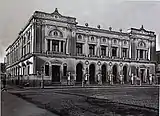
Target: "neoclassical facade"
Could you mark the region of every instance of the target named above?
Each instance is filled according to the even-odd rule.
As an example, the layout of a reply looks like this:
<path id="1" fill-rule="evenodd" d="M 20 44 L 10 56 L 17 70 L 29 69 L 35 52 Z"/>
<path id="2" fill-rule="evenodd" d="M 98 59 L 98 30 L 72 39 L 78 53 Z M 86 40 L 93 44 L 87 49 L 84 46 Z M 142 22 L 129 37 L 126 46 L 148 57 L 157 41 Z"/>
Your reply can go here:
<path id="1" fill-rule="evenodd" d="M 148 83 L 148 78 L 149 74 L 155 75 L 156 51 L 156 36 L 154 32 L 145 30 L 143 26 L 139 29 L 133 28 L 129 29 L 126 33 L 121 30 L 117 31 L 113 31 L 111 27 L 107 30 L 103 29 L 98 24 L 97 28 L 90 27 L 86 22 L 85 26 L 81 26 L 76 22 L 76 18 L 72 17 L 64 16 L 59 13 L 57 9 L 52 13 L 47 13 L 39 11 L 35 11 L 25 27 L 20 32 L 16 40 L 6 49 L 7 65 L 7 72 L 10 76 L 10 80 L 15 80 L 22 81 L 26 80 L 31 81 L 36 81 L 41 80 L 41 76 L 39 76 L 39 72 L 41 72 L 41 67 L 44 66 L 44 79 L 46 83 L 51 84 L 57 83 L 64 84 L 67 82 L 67 75 L 69 71 L 71 74 L 71 80 L 74 83 L 82 83 L 85 73 L 89 74 L 89 78 L 87 80 L 89 84 L 97 84 L 98 80 L 98 74 L 102 74 L 100 80 L 103 84 L 108 83 L 109 78 L 108 74 L 113 74 L 113 83 L 118 85 L 119 81 L 120 75 L 123 75 L 125 83 L 129 83 L 130 79 L 132 73 L 141 79 L 143 83 Z"/>

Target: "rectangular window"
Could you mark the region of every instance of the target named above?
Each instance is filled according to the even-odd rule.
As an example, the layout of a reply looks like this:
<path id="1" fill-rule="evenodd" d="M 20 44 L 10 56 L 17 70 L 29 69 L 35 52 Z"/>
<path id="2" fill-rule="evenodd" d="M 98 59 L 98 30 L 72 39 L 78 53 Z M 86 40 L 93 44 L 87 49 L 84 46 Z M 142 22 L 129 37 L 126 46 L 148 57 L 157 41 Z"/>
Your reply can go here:
<path id="1" fill-rule="evenodd" d="M 123 48 L 122 51 L 122 57 L 127 57 L 127 48 Z"/>
<path id="2" fill-rule="evenodd" d="M 117 48 L 116 47 L 112 47 L 112 56 L 116 57 L 117 55 Z"/>
<path id="3" fill-rule="evenodd" d="M 106 56 L 106 46 L 101 46 L 101 54 L 102 56 Z"/>
<path id="4" fill-rule="evenodd" d="M 140 58 L 143 59 L 143 50 L 140 50 Z"/>
<path id="5" fill-rule="evenodd" d="M 50 51 L 50 40 L 48 38 L 47 43 L 47 51 Z"/>
<path id="6" fill-rule="evenodd" d="M 89 53 L 90 55 L 94 55 L 95 53 L 94 54 L 95 50 L 94 52 L 95 46 L 91 44 L 89 46 Z"/>
<path id="7" fill-rule="evenodd" d="M 61 52 L 65 51 L 63 49 L 63 43 L 65 42 L 61 41 Z"/>
<path id="8" fill-rule="evenodd" d="M 59 41 L 55 40 L 52 40 L 52 51 L 59 52 Z"/>
<path id="9" fill-rule="evenodd" d="M 82 46 L 84 46 L 80 43 L 77 43 L 76 46 L 76 50 L 77 54 L 82 54 Z"/>

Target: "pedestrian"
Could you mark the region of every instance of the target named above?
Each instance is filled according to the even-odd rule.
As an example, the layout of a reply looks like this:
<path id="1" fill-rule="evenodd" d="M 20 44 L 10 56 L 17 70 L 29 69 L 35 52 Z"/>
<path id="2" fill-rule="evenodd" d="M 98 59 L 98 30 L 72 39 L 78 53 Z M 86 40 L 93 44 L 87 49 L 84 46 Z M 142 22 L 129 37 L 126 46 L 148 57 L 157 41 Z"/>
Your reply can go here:
<path id="1" fill-rule="evenodd" d="M 67 83 L 67 85 L 70 85 L 70 80 L 71 76 L 70 72 L 68 72 Z"/>
<path id="2" fill-rule="evenodd" d="M 149 78 L 149 82 L 151 85 L 153 81 L 152 78 L 152 74 L 150 74 Z"/>
<path id="3" fill-rule="evenodd" d="M 87 72 L 85 75 L 85 84 L 87 84 L 88 76 Z"/>
<path id="4" fill-rule="evenodd" d="M 120 83 L 123 84 L 123 77 L 124 76 L 120 75 Z"/>
<path id="5" fill-rule="evenodd" d="M 110 74 L 109 79 L 111 85 L 113 85 L 113 81 L 112 80 L 113 76 L 114 75 Z"/>
<path id="6" fill-rule="evenodd" d="M 101 73 L 98 73 L 98 84 L 101 84 Z"/>
<path id="7" fill-rule="evenodd" d="M 131 85 L 135 84 L 134 83 L 134 76 L 132 72 L 131 77 Z"/>

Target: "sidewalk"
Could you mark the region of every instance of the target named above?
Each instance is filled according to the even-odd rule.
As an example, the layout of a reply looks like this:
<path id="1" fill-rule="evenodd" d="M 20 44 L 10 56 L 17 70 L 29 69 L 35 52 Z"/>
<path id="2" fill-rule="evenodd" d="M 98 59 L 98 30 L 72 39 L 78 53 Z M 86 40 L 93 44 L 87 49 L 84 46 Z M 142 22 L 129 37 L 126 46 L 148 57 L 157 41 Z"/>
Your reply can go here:
<path id="1" fill-rule="evenodd" d="M 57 115 L 52 113 L 44 109 L 39 108 L 35 105 L 13 95 L 7 92 L 1 92 L 1 98 L 2 96 L 1 102 L 2 110 L 1 108 L 2 114 L 2 116 L 59 116 Z"/>
<path id="2" fill-rule="evenodd" d="M 120 87 L 118 88 L 129 87 L 156 87 L 160 86 L 160 85 L 146 85 L 148 84 L 142 85 L 137 85 L 125 84 L 121 85 L 119 84 L 115 84 L 113 85 L 89 85 L 83 86 L 83 87 L 79 85 L 73 86 L 69 85 L 67 86 L 61 85 L 63 86 L 44 86 L 43 90 L 44 89 L 67 89 L 72 88 L 70 89 L 75 88 L 115 88 Z M 40 89 L 40 87 L 26 87 L 22 88 L 27 90 L 28 89 Z"/>

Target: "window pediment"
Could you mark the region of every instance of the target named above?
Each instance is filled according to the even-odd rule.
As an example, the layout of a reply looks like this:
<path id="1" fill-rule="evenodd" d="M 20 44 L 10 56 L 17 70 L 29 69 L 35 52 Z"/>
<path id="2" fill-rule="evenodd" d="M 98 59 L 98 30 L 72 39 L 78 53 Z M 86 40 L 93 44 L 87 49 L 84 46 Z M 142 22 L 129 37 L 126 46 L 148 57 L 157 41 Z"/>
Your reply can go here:
<path id="1" fill-rule="evenodd" d="M 142 48 L 146 48 L 146 44 L 142 41 L 141 40 L 138 44 L 138 47 Z"/>
<path id="2" fill-rule="evenodd" d="M 60 31 L 56 29 L 50 31 L 48 36 L 55 37 L 63 37 L 63 33 Z"/>

